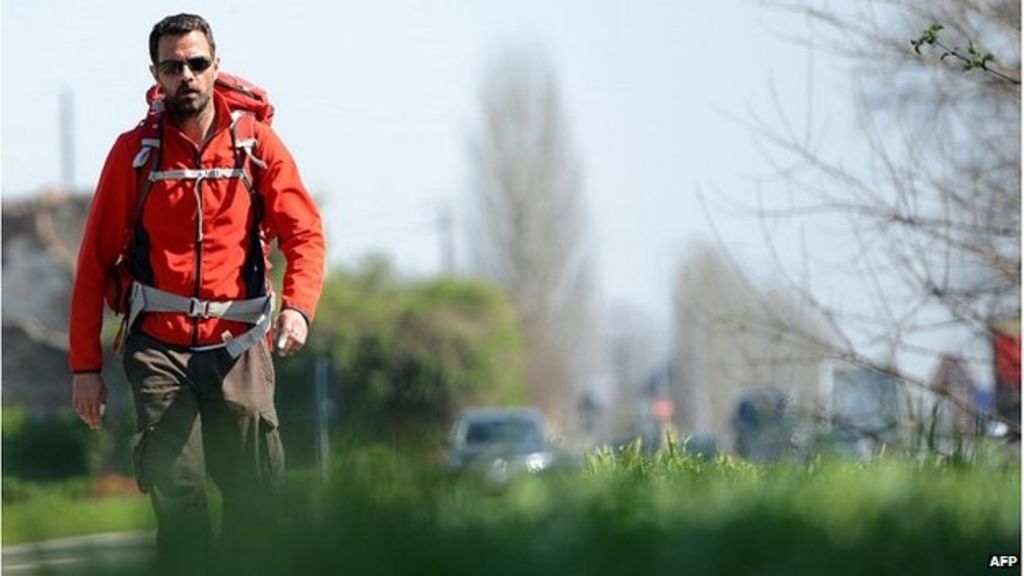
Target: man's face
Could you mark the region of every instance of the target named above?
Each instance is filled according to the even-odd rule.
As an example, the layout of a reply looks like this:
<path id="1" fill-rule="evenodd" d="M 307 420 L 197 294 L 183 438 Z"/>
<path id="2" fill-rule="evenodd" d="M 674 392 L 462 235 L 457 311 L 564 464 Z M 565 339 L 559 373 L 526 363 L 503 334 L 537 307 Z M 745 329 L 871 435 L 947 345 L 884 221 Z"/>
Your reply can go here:
<path id="1" fill-rule="evenodd" d="M 196 116 L 210 104 L 214 84 L 219 68 L 219 59 L 215 58 L 204 34 L 199 31 L 193 31 L 183 35 L 164 35 L 157 42 L 157 64 L 151 65 L 150 70 L 165 95 L 167 109 L 170 114 L 180 117 Z"/>

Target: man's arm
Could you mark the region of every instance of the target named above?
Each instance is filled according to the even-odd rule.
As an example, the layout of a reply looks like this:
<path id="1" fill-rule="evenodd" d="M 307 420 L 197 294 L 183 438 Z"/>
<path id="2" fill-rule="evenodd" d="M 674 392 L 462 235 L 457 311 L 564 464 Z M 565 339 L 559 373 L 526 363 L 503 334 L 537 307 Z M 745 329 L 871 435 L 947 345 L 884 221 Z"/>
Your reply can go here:
<path id="1" fill-rule="evenodd" d="M 287 260 L 282 290 L 282 311 L 278 318 L 274 340 L 279 353 L 284 356 L 297 352 L 305 343 L 308 336 L 309 324 L 313 320 L 323 284 L 325 244 L 319 211 L 303 184 L 294 160 L 284 145 L 271 129 L 265 128 L 260 131 L 261 156 L 269 167 L 261 174 L 260 184 L 266 207 L 266 220 L 271 236 L 278 238 L 278 246 Z"/>
<path id="2" fill-rule="evenodd" d="M 77 262 L 70 312 L 69 331 L 69 365 L 73 374 L 73 402 L 76 412 L 89 426 L 96 427 L 100 425 L 100 406 L 106 401 L 106 388 L 100 375 L 102 368 L 102 353 L 100 340 L 103 318 L 103 295 L 113 265 L 122 248 L 123 236 L 128 224 L 129 210 L 135 196 L 135 175 L 131 163 L 130 139 L 126 133 L 117 141 L 109 154 L 96 189 L 84 231 Z"/>

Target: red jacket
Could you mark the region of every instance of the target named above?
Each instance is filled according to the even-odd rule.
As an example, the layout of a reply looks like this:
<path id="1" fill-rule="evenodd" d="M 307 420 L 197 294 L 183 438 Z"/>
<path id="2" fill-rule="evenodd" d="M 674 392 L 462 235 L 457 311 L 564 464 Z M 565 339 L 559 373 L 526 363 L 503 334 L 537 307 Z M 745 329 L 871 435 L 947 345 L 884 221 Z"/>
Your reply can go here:
<path id="1" fill-rule="evenodd" d="M 149 238 L 149 259 L 155 288 L 211 301 L 247 298 L 242 272 L 251 235 L 251 199 L 243 181 L 233 179 L 201 181 L 202 241 L 197 241 L 198 203 L 194 180 L 154 181 L 142 211 L 141 223 Z M 115 262 L 123 252 L 125 233 L 132 225 L 139 191 L 136 169 L 131 165 L 140 148 L 143 129 L 139 127 L 119 136 L 108 156 L 96 190 L 80 248 L 70 314 L 70 368 L 74 373 L 98 371 L 103 367 L 100 339 L 105 288 Z M 255 177 L 264 203 L 263 230 L 268 244 L 275 237 L 288 263 L 283 285 L 282 306 L 296 309 L 312 322 L 323 283 L 325 245 L 318 210 L 303 185 L 293 158 L 270 127 L 255 122 L 256 153 L 268 166 Z M 214 135 L 201 150 L 168 118 L 164 118 L 160 170 L 233 167 L 236 160 L 230 130 L 230 110 L 216 91 L 213 96 L 216 114 Z M 181 313 L 147 313 L 136 328 L 165 343 L 183 346 L 221 345 L 223 331 L 239 336 L 252 326 L 215 318 L 191 318 Z"/>

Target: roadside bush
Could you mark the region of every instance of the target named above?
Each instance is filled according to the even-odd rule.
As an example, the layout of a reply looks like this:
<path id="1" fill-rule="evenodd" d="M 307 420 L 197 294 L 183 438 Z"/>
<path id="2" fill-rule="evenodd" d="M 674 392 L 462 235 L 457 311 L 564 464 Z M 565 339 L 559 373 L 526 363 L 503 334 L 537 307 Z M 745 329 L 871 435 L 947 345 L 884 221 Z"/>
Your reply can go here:
<path id="1" fill-rule="evenodd" d="M 315 325 L 306 348 L 294 358 L 278 363 L 278 406 L 291 462 L 309 462 L 312 458 L 312 386 L 315 361 L 320 357 L 329 360 L 329 396 L 336 408 L 334 421 L 343 434 L 402 446 L 438 444 L 458 409 L 469 405 L 519 403 L 525 395 L 519 334 L 514 310 L 498 288 L 482 282 L 458 279 L 406 280 L 396 277 L 383 259 L 371 260 L 358 270 L 334 272 L 326 281 Z"/>
<path id="2" fill-rule="evenodd" d="M 110 449 L 111 439 L 110 432 L 105 429 L 94 431 L 87 428 L 73 413 L 65 412 L 48 416 L 31 416 L 20 408 L 6 407 L 2 411 L 3 472 L 5 476 L 34 480 L 53 480 L 79 476 L 88 476 L 99 472 Z"/>

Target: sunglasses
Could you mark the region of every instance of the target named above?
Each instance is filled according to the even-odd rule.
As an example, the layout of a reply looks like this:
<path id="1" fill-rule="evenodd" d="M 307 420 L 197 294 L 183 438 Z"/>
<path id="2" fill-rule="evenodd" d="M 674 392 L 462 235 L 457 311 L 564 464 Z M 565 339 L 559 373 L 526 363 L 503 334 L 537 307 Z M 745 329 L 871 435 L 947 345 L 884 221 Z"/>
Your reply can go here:
<path id="1" fill-rule="evenodd" d="M 201 56 L 180 60 L 172 59 L 160 61 L 156 66 L 159 72 L 169 75 L 178 75 L 182 74 L 186 65 L 193 73 L 202 73 L 212 65 L 213 61 L 208 57 Z"/>

